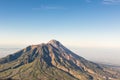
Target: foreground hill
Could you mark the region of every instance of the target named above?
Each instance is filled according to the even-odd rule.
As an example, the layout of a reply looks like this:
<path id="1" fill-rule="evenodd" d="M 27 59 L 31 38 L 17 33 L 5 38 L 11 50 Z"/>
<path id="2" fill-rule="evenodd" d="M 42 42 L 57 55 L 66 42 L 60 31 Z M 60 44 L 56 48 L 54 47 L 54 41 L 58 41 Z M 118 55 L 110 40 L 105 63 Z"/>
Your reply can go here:
<path id="1" fill-rule="evenodd" d="M 87 60 L 77 55 L 65 47 L 59 42 L 55 40 L 52 40 L 45 44 L 46 43 L 44 43 L 37 45 L 32 45 L 25 48 L 13 54 L 7 56 L 1 59 L 0 60 L 0 79 L 6 79 L 23 80 L 120 80 L 120 73 L 117 71 L 107 66 L 101 65 Z"/>

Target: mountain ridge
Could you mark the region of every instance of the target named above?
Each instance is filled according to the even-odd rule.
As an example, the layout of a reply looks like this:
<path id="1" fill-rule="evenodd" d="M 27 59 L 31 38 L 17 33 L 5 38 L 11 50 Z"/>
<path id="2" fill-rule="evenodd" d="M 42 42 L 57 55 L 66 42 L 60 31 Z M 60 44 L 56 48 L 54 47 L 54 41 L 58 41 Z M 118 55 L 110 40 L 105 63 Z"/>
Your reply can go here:
<path id="1" fill-rule="evenodd" d="M 0 60 L 0 77 L 1 79 L 5 79 L 9 78 L 21 80 L 105 80 L 109 79 L 114 80 L 120 80 L 120 73 L 115 71 L 108 67 L 92 62 L 87 60 L 82 57 L 77 55 L 61 44 L 59 41 L 55 40 L 51 40 L 47 43 L 43 43 L 36 45 L 32 45 L 25 48 L 15 53 L 1 59 Z M 59 74 L 60 73 L 62 74 Z"/>

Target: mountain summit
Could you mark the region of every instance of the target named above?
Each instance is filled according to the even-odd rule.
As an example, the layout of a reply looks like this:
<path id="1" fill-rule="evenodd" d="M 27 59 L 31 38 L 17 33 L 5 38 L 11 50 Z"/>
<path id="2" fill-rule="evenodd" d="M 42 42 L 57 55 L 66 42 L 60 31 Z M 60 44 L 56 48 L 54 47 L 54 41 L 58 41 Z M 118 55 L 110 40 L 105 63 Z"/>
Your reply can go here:
<path id="1" fill-rule="evenodd" d="M 48 42 L 49 43 L 54 44 L 61 43 L 58 41 L 53 39 Z"/>
<path id="2" fill-rule="evenodd" d="M 13 54 L 12 54 L 0 59 L 0 78 L 2 79 L 6 79 L 23 80 L 120 80 L 120 72 L 117 71 L 112 69 L 112 68 L 102 65 L 89 61 L 77 55 L 68 49 L 64 46 L 58 41 L 54 40 L 50 40 L 47 44 L 43 43 L 38 45 L 32 45 L 25 48 Z"/>

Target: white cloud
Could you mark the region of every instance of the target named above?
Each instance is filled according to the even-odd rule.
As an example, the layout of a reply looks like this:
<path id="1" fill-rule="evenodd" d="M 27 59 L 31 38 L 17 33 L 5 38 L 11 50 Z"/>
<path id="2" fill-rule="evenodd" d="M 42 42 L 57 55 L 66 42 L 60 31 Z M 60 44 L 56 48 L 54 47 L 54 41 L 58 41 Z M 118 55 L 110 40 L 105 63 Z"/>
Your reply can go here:
<path id="1" fill-rule="evenodd" d="M 120 4 L 120 0 L 84 0 L 87 2 L 91 2 L 98 1 L 104 4 Z"/>
<path id="2" fill-rule="evenodd" d="M 103 0 L 103 3 L 106 4 L 120 4 L 120 0 Z"/>
<path id="3" fill-rule="evenodd" d="M 64 7 L 54 6 L 49 6 L 41 5 L 40 7 L 36 8 L 31 8 L 34 10 L 59 10 L 66 9 Z"/>

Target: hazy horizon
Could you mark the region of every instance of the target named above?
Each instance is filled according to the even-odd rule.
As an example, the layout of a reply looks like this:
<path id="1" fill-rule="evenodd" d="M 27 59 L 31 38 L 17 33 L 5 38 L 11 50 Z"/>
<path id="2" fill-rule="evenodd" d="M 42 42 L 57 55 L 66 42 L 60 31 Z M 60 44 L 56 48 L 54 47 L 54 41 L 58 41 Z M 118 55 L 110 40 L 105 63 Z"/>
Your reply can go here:
<path id="1" fill-rule="evenodd" d="M 96 60 L 108 62 L 111 62 L 119 64 L 120 58 L 119 60 L 120 52 L 120 9 L 120 0 L 0 0 L 0 48 L 23 48 L 29 45 L 37 44 L 45 42 L 46 44 L 50 39 L 55 39 L 59 41 L 70 48 L 70 49 L 84 57 L 91 60 Z M 7 51 L 6 54 L 8 53 Z"/>
<path id="2" fill-rule="evenodd" d="M 68 50 L 69 49 L 76 54 L 78 54 L 78 55 L 83 57 L 88 60 L 99 63 L 107 64 L 112 65 L 120 66 L 120 61 L 119 63 L 120 60 L 119 55 L 120 49 L 116 49 L 106 48 L 85 48 L 73 47 L 67 46 Z M 4 57 L 8 55 L 13 54 L 18 51 L 24 48 L 26 47 L 24 47 L 22 48 L 0 48 L 0 58 Z M 112 55 L 112 59 L 111 57 Z"/>

